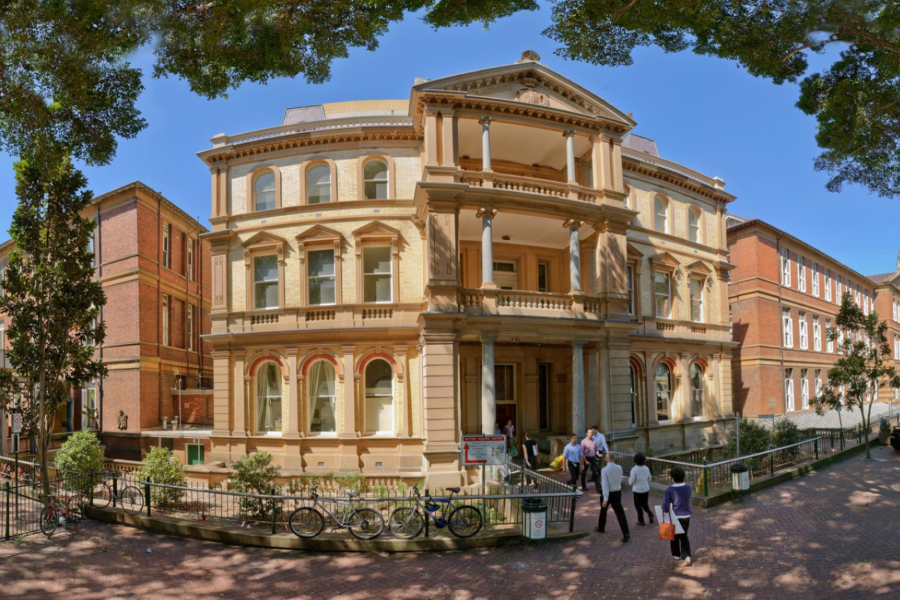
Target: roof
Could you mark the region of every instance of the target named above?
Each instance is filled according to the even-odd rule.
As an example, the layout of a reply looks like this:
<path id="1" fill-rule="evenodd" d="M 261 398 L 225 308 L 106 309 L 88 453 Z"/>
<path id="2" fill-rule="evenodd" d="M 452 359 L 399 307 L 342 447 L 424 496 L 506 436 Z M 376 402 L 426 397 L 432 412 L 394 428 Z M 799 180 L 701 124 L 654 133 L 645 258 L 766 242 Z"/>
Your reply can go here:
<path id="1" fill-rule="evenodd" d="M 870 277 L 862 274 L 831 256 L 802 240 L 758 218 L 754 218 L 741 222 L 736 222 L 727 227 L 728 233 L 741 229 L 756 226 L 761 226 L 769 229 L 780 237 L 784 237 L 796 244 L 831 261 L 836 265 L 844 269 L 854 275 L 855 277 L 875 283 Z"/>
<path id="2" fill-rule="evenodd" d="M 867 276 L 870 280 L 876 283 L 880 283 L 892 280 L 899 274 L 896 272 L 887 273 Z"/>
<path id="3" fill-rule="evenodd" d="M 627 133 L 622 140 L 622 146 L 657 157 L 661 156 L 660 155 L 655 141 L 651 139 L 631 133 Z"/>
<path id="4" fill-rule="evenodd" d="M 282 125 L 288 125 L 300 123 L 319 121 L 325 119 L 325 113 L 322 104 L 291 108 L 286 109 L 283 119 Z"/>
<path id="5" fill-rule="evenodd" d="M 789 414 L 776 417 L 777 420 L 788 420 L 793 422 L 801 429 L 812 429 L 816 428 L 829 429 L 849 428 L 854 427 L 861 423 L 861 414 L 858 407 L 851 411 L 844 409 L 839 413 L 833 409 L 828 410 L 821 415 L 812 410 Z M 880 416 L 890 412 L 890 405 L 880 402 L 874 402 L 871 407 L 872 422 L 877 424 Z M 768 428 L 772 428 L 772 418 L 756 418 L 758 422 Z"/>
<path id="6" fill-rule="evenodd" d="M 166 198 L 159 192 L 151 188 L 143 182 L 137 180 L 95 197 L 92 201 L 92 204 L 99 204 L 113 196 L 129 190 L 139 190 L 145 194 L 160 202 L 176 214 L 199 229 L 201 233 L 207 232 L 207 229 L 193 217 L 189 215 L 171 201 Z"/>

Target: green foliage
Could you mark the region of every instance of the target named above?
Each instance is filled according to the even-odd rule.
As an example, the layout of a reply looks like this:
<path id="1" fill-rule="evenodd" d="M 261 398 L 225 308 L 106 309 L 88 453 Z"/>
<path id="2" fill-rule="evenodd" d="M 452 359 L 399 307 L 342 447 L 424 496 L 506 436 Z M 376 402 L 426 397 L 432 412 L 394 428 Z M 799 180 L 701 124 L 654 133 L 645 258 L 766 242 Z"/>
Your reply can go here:
<path id="1" fill-rule="evenodd" d="M 772 448 L 772 436 L 769 430 L 763 425 L 756 420 L 746 419 L 741 419 L 740 424 L 740 448 L 741 456 L 745 456 L 758 453 L 763 452 Z M 733 434 L 729 436 L 725 452 L 728 459 L 737 458 L 736 446 L 737 436 Z"/>
<path id="2" fill-rule="evenodd" d="M 772 437 L 774 447 L 782 447 L 800 443 L 802 439 L 799 428 L 794 422 L 787 419 L 781 419 L 776 422 Z"/>
<path id="3" fill-rule="evenodd" d="M 103 342 L 106 330 L 98 318 L 100 308 L 106 304 L 105 294 L 99 282 L 93 280 L 94 264 L 89 244 L 95 224 L 80 215 L 93 199 L 84 176 L 67 158 L 55 163 L 16 162 L 16 193 L 19 203 L 13 215 L 10 235 L 14 243 L 0 296 L 0 313 L 6 313 L 10 321 L 6 332 L 8 369 L 0 370 L 0 407 L 23 414 L 24 434 L 42 440 L 38 448 L 45 494 L 49 494 L 48 474 L 46 470 L 48 445 L 57 413 L 65 405 L 73 389 L 106 376 L 106 367 L 94 355 L 94 345 Z M 5 96 L 0 86 L 0 99 Z"/>
<path id="4" fill-rule="evenodd" d="M 834 2 L 830 0 L 750 2 L 676 0 L 629 2 L 622 0 L 560 0 L 553 5 L 552 24 L 544 33 L 563 46 L 556 52 L 566 58 L 613 66 L 631 65 L 634 48 L 655 45 L 667 52 L 689 51 L 734 61 L 754 76 L 770 79 L 777 84 L 800 81 L 800 98 L 796 106 L 818 120 L 817 142 L 823 151 L 814 167 L 831 175 L 827 188 L 838 192 L 844 184 L 857 183 L 884 197 L 900 195 L 900 10 L 895 2 L 884 0 Z M 821 71 L 807 76 L 810 53 L 821 53 L 829 43 L 843 47 L 839 59 Z"/>
<path id="5" fill-rule="evenodd" d="M 232 465 L 233 473 L 229 480 L 229 489 L 236 492 L 267 495 L 279 490 L 275 480 L 282 474 L 280 467 L 272 464 L 273 456 L 267 452 L 261 451 L 241 458 Z M 241 498 L 241 510 L 248 516 L 263 519 L 270 518 L 272 506 L 271 501 L 254 498 Z"/>
<path id="6" fill-rule="evenodd" d="M 80 431 L 72 434 L 62 445 L 56 455 L 55 462 L 56 468 L 63 472 L 63 477 L 71 481 L 75 480 L 79 482 L 76 486 L 79 490 L 86 493 L 92 483 L 100 481 L 105 459 L 102 447 L 98 438 L 92 431 Z"/>
<path id="7" fill-rule="evenodd" d="M 883 416 L 880 418 L 879 429 L 879 433 L 883 435 L 890 434 L 891 430 L 891 424 L 889 419 Z"/>
<path id="8" fill-rule="evenodd" d="M 852 412 L 856 409 L 860 410 L 862 431 L 868 432 L 872 430 L 871 417 L 872 406 L 877 399 L 877 389 L 894 389 L 900 386 L 900 376 L 896 373 L 887 336 L 887 323 L 878 319 L 877 313 L 866 314 L 854 302 L 851 294 L 847 293 L 842 298 L 841 307 L 835 319 L 835 327 L 826 331 L 827 339 L 835 341 L 840 356 L 828 373 L 828 380 L 820 395 L 814 399 L 817 413 L 822 414 L 827 409 L 835 409 L 840 406 L 841 410 Z M 867 458 L 871 458 L 869 435 L 863 435 Z"/>
<path id="9" fill-rule="evenodd" d="M 151 448 L 144 460 L 143 465 L 137 475 L 139 481 L 178 486 L 186 486 L 186 479 L 182 463 L 175 457 L 169 449 L 157 446 Z M 176 489 L 151 487 L 151 499 L 153 504 L 159 506 L 170 506 L 181 500 L 184 496 L 185 491 Z"/>

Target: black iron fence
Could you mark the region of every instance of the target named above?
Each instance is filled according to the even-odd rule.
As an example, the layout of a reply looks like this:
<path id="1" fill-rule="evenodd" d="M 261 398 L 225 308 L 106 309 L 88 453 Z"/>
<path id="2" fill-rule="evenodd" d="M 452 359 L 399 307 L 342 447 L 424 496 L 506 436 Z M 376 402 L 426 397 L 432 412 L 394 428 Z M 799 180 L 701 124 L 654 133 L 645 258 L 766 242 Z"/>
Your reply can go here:
<path id="1" fill-rule="evenodd" d="M 16 537 L 40 532 L 42 512 L 48 504 L 53 504 L 55 510 L 52 514 L 71 521 L 76 518 L 67 511 L 70 505 L 84 506 L 92 501 L 92 488 L 90 475 L 60 471 L 56 469 L 51 469 L 46 489 L 39 475 L 39 471 L 33 463 L 23 462 L 23 466 L 30 468 L 32 475 L 27 475 L 17 478 L 0 478 L 0 537 L 6 540 Z"/>

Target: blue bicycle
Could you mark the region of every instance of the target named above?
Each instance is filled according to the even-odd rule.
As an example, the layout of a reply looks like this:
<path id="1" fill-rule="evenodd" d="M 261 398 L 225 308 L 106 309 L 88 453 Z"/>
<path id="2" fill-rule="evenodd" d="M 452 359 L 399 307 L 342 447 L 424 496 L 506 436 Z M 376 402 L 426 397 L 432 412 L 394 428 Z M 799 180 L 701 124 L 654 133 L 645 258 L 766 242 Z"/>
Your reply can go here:
<path id="1" fill-rule="evenodd" d="M 424 502 L 418 489 L 414 487 L 409 496 L 416 502 L 414 507 L 401 507 L 394 510 L 389 516 L 389 527 L 391 532 L 395 537 L 403 539 L 412 539 L 420 535 L 425 525 L 427 518 L 431 518 L 438 529 L 448 528 L 453 535 L 462 538 L 467 538 L 476 534 L 482 527 L 483 521 L 481 511 L 476 507 L 469 505 L 456 506 L 453 502 L 454 495 L 460 493 L 460 488 L 446 488 L 450 493 L 450 498 L 434 500 L 430 495 Z"/>

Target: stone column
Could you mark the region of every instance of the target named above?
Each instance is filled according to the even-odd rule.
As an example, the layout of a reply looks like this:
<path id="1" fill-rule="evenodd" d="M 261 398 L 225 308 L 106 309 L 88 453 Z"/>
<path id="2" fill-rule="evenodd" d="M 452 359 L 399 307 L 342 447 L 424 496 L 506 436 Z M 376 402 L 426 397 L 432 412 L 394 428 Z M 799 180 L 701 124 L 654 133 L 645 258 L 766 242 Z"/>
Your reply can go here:
<path id="1" fill-rule="evenodd" d="M 644 351 L 645 378 L 646 394 L 647 426 L 650 427 L 659 426 L 657 417 L 655 377 L 655 369 L 652 360 L 654 355 Z"/>
<path id="2" fill-rule="evenodd" d="M 575 133 L 574 130 L 568 130 L 563 133 L 565 139 L 567 175 L 568 183 L 577 183 L 575 160 L 574 137 Z"/>
<path id="3" fill-rule="evenodd" d="M 231 370 L 231 356 L 229 352 L 217 350 L 210 353 L 213 361 L 214 390 L 213 437 L 228 437 L 233 429 L 231 414 L 231 392 L 234 379 Z M 0 418 L 0 423 L 5 423 L 4 419 Z"/>
<path id="4" fill-rule="evenodd" d="M 247 432 L 247 424 L 245 419 L 246 411 L 246 405 L 249 400 L 249 396 L 245 397 L 245 393 L 249 387 L 249 382 L 245 382 L 244 367 L 245 356 L 242 352 L 234 356 L 234 395 L 233 402 L 234 428 L 231 435 L 245 435 Z"/>
<path id="5" fill-rule="evenodd" d="M 482 433 L 486 435 L 493 435 L 496 422 L 496 398 L 494 364 L 494 343 L 498 336 L 494 334 L 485 334 L 481 336 L 482 350 L 482 376 L 481 391 Z"/>
<path id="6" fill-rule="evenodd" d="M 690 355 L 685 353 L 681 353 L 679 363 L 679 372 L 677 376 L 681 386 L 681 400 L 680 407 L 677 407 L 675 416 L 673 416 L 673 420 L 680 421 L 688 421 L 692 418 L 690 400 L 690 384 L 689 363 Z"/>
<path id="7" fill-rule="evenodd" d="M 490 124 L 493 118 L 486 116 L 479 119 L 479 122 L 482 126 L 482 171 L 491 171 L 491 156 L 490 133 Z"/>
<path id="8" fill-rule="evenodd" d="M 298 348 L 289 348 L 285 350 L 288 363 L 288 383 L 289 395 L 288 418 L 287 429 L 284 434 L 287 437 L 299 437 L 300 432 L 299 417 L 300 406 L 299 405 L 297 361 Z"/>
<path id="9" fill-rule="evenodd" d="M 586 407 L 585 416 L 586 426 L 590 426 L 599 424 L 601 411 L 600 408 L 600 372 L 599 349 L 595 346 L 590 346 L 586 349 L 587 359 Z"/>
<path id="10" fill-rule="evenodd" d="M 496 209 L 481 208 L 476 212 L 476 216 L 482 218 L 482 288 L 494 288 L 496 287 L 493 281 L 493 263 L 492 240 L 492 221 L 497 213 Z"/>
<path id="11" fill-rule="evenodd" d="M 579 229 L 585 222 L 573 219 L 569 219 L 562 225 L 570 230 L 570 238 L 569 242 L 570 246 L 570 293 L 582 293 L 582 284 L 581 267 L 580 250 Z"/>
<path id="12" fill-rule="evenodd" d="M 340 434 L 344 437 L 357 437 L 356 416 L 356 385 L 357 381 L 354 366 L 354 358 L 355 346 L 342 346 L 342 350 L 344 361 L 344 385 L 343 412 L 343 430 Z"/>
<path id="13" fill-rule="evenodd" d="M 398 385 L 401 389 L 400 418 L 400 425 L 398 429 L 398 433 L 399 437 L 404 438 L 410 437 L 410 428 L 409 426 L 411 410 L 410 396 L 408 388 L 409 376 L 408 345 L 397 345 L 394 349 L 395 354 L 402 367 L 402 377 L 398 377 Z"/>
<path id="14" fill-rule="evenodd" d="M 571 425 L 572 433 L 580 435 L 586 430 L 585 420 L 585 388 L 584 355 L 583 351 L 586 341 L 582 340 L 574 340 L 572 343 L 573 354 L 572 363 L 572 406 Z"/>

